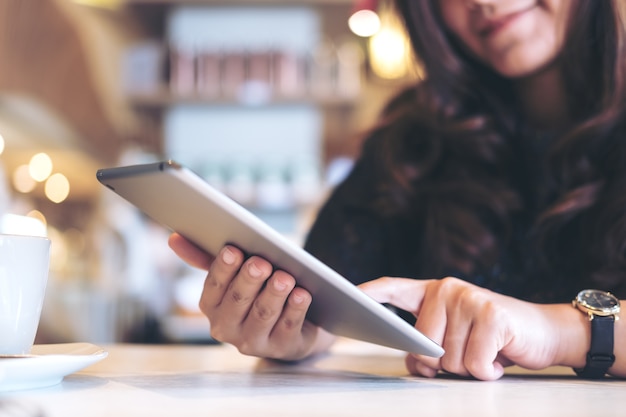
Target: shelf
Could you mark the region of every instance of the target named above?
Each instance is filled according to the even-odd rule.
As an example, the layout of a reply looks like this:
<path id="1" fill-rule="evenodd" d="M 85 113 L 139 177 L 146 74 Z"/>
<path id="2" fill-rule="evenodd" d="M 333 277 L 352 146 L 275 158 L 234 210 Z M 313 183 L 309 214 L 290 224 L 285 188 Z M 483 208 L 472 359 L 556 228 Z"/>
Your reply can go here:
<path id="1" fill-rule="evenodd" d="M 231 6 L 270 6 L 274 5 L 283 6 L 344 6 L 353 4 L 353 0 L 123 0 L 123 4 L 128 5 L 164 5 L 168 6 L 187 5 Z"/>
<path id="2" fill-rule="evenodd" d="M 213 99 L 197 95 L 175 95 L 165 91 L 151 94 L 131 94 L 127 96 L 129 102 L 134 106 L 138 108 L 153 109 L 162 109 L 177 105 L 219 106 L 230 106 L 259 107 L 289 105 L 304 105 L 308 104 L 330 108 L 347 108 L 354 105 L 356 99 L 337 97 L 313 97 L 309 96 L 303 97 L 273 97 L 267 100 L 251 101 L 222 98 Z"/>
<path id="3" fill-rule="evenodd" d="M 120 10 L 135 26 L 133 31 L 139 35 L 127 45 L 136 49 L 126 62 L 125 97 L 130 106 L 157 131 L 156 135 L 163 143 L 174 135 L 171 130 L 165 130 L 164 122 L 173 113 L 188 111 L 193 114 L 207 112 L 212 116 L 223 111 L 235 112 L 236 116 L 257 117 L 267 110 L 271 117 L 290 107 L 297 111 L 313 109 L 320 122 L 319 139 L 323 148 L 344 149 L 343 140 L 350 136 L 351 128 L 362 93 L 361 86 L 355 87 L 357 81 L 366 83 L 363 67 L 357 68 L 359 73 L 354 75 L 344 63 L 342 71 L 333 69 L 340 64 L 330 61 L 339 58 L 331 54 L 315 54 L 315 38 L 309 43 L 308 21 L 316 21 L 309 26 L 320 32 L 320 39 L 334 39 L 341 47 L 351 35 L 346 22 L 354 0 L 123 0 Z M 187 51 L 170 43 L 172 17 L 180 18 L 176 6 L 199 6 L 198 15 L 209 14 L 211 7 L 233 6 L 233 13 L 238 13 L 240 9 L 248 19 L 257 17 L 243 9 L 269 8 L 271 13 L 283 7 L 286 14 L 294 13 L 297 21 L 304 20 L 303 46 L 293 51 L 287 42 L 278 44 L 273 51 L 246 49 L 244 54 L 253 53 L 258 71 L 251 72 L 247 54 L 243 62 L 245 76 L 241 77 L 240 71 L 230 71 L 227 78 L 215 74 L 211 54 L 206 52 Z M 273 59 L 275 51 L 281 59 L 273 62 L 280 67 L 270 71 L 271 80 L 266 90 L 253 80 L 265 81 L 267 75 L 258 65 L 259 54 L 270 54 Z M 230 69 L 238 63 L 237 54 L 227 54 Z M 294 30 L 290 29 L 278 38 L 290 40 Z M 185 17 L 197 10 L 181 11 Z M 140 75 L 147 67 L 151 76 Z M 292 71 L 297 71 L 295 82 Z M 287 79 L 281 78 L 281 74 L 287 74 Z M 290 64 L 298 68 L 283 67 Z M 236 34 L 246 30 L 247 25 Z M 347 79 L 353 82 L 339 82 Z M 231 10 L 218 11 L 227 13 Z"/>

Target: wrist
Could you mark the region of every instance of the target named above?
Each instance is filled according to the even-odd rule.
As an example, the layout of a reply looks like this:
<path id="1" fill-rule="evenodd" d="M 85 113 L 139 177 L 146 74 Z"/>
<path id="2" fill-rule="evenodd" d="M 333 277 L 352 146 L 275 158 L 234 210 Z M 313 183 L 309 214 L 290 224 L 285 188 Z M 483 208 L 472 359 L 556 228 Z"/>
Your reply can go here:
<path id="1" fill-rule="evenodd" d="M 554 326 L 554 331 L 557 336 L 555 340 L 557 343 L 553 365 L 570 367 L 575 368 L 581 368 L 585 366 L 587 353 L 589 349 L 591 341 L 591 330 L 588 317 L 575 308 L 570 304 L 549 305 L 549 313 L 552 318 Z"/>

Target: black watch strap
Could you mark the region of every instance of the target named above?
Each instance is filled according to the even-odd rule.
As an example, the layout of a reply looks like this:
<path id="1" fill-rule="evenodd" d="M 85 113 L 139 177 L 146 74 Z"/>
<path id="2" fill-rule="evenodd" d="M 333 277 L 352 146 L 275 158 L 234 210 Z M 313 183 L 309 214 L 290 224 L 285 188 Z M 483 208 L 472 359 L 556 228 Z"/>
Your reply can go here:
<path id="1" fill-rule="evenodd" d="M 606 375 L 607 371 L 613 364 L 615 360 L 614 352 L 614 326 L 615 318 L 612 316 L 594 316 L 591 320 L 591 345 L 588 353 L 585 367 L 581 369 L 574 369 L 578 376 L 591 379 L 598 379 L 602 378 Z"/>

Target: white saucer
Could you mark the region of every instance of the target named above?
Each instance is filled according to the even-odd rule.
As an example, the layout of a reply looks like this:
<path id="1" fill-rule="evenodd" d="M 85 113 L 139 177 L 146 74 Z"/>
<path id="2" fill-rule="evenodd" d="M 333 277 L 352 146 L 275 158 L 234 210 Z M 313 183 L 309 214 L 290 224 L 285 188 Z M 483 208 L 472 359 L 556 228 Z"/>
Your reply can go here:
<path id="1" fill-rule="evenodd" d="M 60 383 L 66 375 L 73 373 L 105 358 L 109 353 L 97 346 L 87 343 L 66 343 L 64 344 L 57 344 L 35 345 L 31 351 L 32 357 L 4 359 L 0 359 L 0 392 L 13 391 L 46 387 Z"/>

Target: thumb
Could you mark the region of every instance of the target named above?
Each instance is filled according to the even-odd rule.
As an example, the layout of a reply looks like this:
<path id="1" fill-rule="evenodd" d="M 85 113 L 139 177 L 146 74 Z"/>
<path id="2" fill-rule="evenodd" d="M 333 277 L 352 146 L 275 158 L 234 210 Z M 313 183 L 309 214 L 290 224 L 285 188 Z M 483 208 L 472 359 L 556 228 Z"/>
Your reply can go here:
<path id="1" fill-rule="evenodd" d="M 178 233 L 172 233 L 168 239 L 168 245 L 180 258 L 191 266 L 197 268 L 204 270 L 208 270 L 214 260 L 214 256 L 208 254 Z"/>

